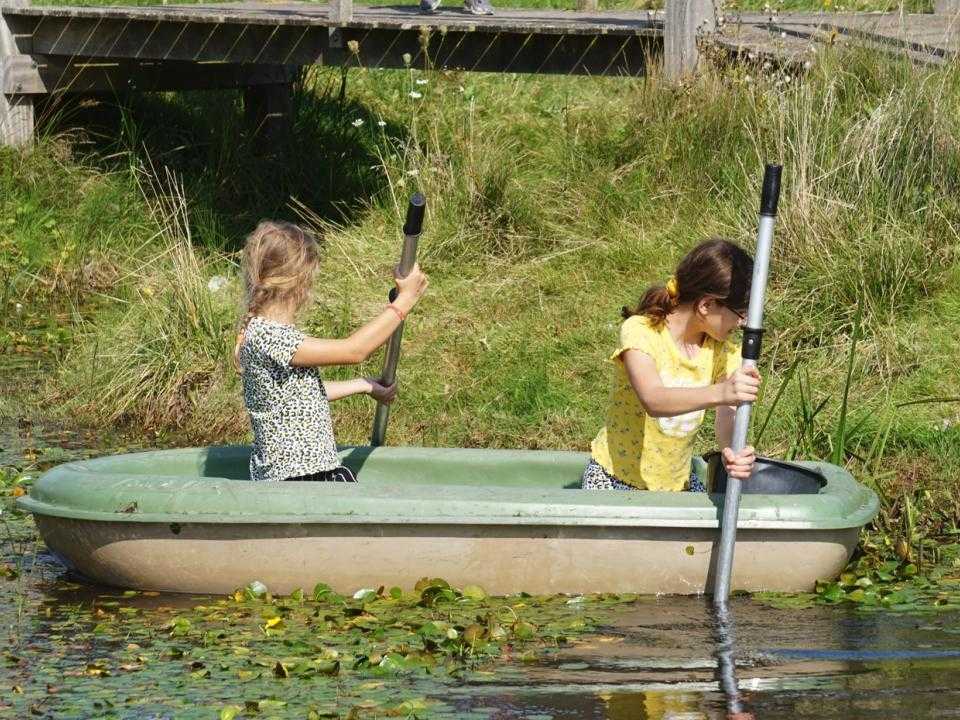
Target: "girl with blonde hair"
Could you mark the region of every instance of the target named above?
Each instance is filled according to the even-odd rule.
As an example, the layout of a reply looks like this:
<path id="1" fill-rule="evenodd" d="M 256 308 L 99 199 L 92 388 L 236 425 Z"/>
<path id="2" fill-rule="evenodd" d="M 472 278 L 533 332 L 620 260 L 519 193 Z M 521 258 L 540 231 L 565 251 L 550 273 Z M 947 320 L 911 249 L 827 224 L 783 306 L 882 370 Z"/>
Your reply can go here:
<path id="1" fill-rule="evenodd" d="M 356 482 L 354 474 L 340 463 L 334 438 L 329 402 L 362 392 L 381 402 L 390 403 L 396 395 L 396 385 L 384 386 L 373 377 L 323 383 L 318 367 L 361 363 L 386 342 L 425 292 L 429 279 L 416 265 L 406 278 L 395 277 L 398 294 L 374 318 L 342 340 L 308 337 L 293 324 L 296 316 L 308 301 L 319 258 L 318 244 L 312 234 L 295 224 L 263 220 L 246 240 L 242 263 L 245 288 L 245 313 L 241 321 L 234 354 L 242 379 L 244 400 L 254 435 L 250 464 L 250 479 L 260 481 L 298 480 Z"/>
<path id="2" fill-rule="evenodd" d="M 736 405 L 756 401 L 761 378 L 754 368 L 741 369 L 740 347 L 729 340 L 730 334 L 743 323 L 749 301 L 753 261 L 738 245 L 724 239 L 711 239 L 699 244 L 684 257 L 673 276 L 665 284 L 648 288 L 636 309 L 624 308 L 619 343 L 610 359 L 616 365 L 605 425 L 593 441 L 591 458 L 581 480 L 584 489 L 651 490 L 705 490 L 704 480 L 691 472 L 693 444 L 707 408 L 716 408 L 716 436 L 728 474 L 739 479 L 749 478 L 755 458 L 752 446 L 734 454 L 730 447 Z"/>

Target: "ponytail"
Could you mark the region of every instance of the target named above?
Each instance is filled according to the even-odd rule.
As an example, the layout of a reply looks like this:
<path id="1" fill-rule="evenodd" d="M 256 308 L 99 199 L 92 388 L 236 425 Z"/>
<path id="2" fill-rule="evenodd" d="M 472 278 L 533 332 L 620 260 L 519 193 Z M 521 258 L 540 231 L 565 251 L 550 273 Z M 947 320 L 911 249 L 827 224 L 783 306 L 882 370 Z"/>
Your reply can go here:
<path id="1" fill-rule="evenodd" d="M 653 286 L 647 289 L 636 308 L 622 307 L 622 315 L 624 319 L 637 315 L 643 315 L 649 318 L 654 326 L 662 324 L 670 313 L 681 304 L 696 302 L 704 298 L 714 298 L 736 311 L 745 311 L 748 305 L 752 276 L 753 260 L 745 251 L 733 242 L 719 238 L 712 238 L 699 244 L 684 257 L 673 276 L 663 285 Z"/>
<path id="2" fill-rule="evenodd" d="M 638 306 L 632 310 L 625 305 L 621 311 L 622 318 L 626 319 L 634 315 L 644 315 L 650 318 L 656 326 L 665 321 L 667 315 L 677 307 L 677 298 L 671 295 L 666 285 L 659 285 L 648 288 L 640 300 Z"/>

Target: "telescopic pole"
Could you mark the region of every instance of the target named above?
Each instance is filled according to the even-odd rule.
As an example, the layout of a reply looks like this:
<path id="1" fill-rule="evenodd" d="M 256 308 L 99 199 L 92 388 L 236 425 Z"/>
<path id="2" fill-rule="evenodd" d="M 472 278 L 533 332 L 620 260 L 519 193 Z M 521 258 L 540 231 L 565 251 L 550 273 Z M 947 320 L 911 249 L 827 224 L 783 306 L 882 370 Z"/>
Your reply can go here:
<path id="1" fill-rule="evenodd" d="M 417 193 L 410 198 L 405 223 L 403 228 L 404 240 L 398 271 L 399 277 L 406 277 L 412 269 L 416 261 L 418 241 L 421 234 L 426 202 L 423 194 Z M 404 324 L 402 321 L 388 341 L 384 365 L 380 380 L 382 385 L 392 385 L 395 381 Z M 389 405 L 378 401 L 371 438 L 371 446 L 383 446 L 389 415 Z M 397 288 L 390 290 L 389 298 L 391 302 L 396 299 Z"/>
<path id="2" fill-rule="evenodd" d="M 767 164 L 765 170 L 762 191 L 758 235 L 746 325 L 743 330 L 742 357 L 742 368 L 756 367 L 761 348 L 764 297 L 767 283 L 770 251 L 779 197 L 782 166 Z M 714 606 L 725 607 L 729 596 L 741 489 L 741 480 L 728 476 L 722 518 L 716 582 L 713 595 Z M 742 450 L 746 445 L 752 405 L 745 403 L 737 406 L 731 448 L 735 452 Z"/>

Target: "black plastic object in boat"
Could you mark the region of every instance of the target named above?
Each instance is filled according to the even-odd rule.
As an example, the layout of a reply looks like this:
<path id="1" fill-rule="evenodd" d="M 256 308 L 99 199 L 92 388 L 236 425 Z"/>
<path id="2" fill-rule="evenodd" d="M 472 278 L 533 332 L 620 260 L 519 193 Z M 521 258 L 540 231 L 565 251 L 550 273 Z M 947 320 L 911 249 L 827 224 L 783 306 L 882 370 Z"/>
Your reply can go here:
<path id="1" fill-rule="evenodd" d="M 741 494 L 817 494 L 826 483 L 825 478 L 817 471 L 792 463 L 758 456 L 751 477 L 742 483 Z M 709 467 L 711 493 L 723 494 L 726 490 L 727 475 L 719 452 L 713 452 L 703 456 Z"/>

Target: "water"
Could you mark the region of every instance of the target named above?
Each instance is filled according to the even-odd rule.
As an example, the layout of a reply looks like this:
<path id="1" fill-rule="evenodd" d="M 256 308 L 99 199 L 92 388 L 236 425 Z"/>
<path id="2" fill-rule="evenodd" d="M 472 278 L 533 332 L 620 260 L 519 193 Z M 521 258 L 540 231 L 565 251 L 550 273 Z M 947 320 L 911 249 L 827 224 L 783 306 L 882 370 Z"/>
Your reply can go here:
<path id="1" fill-rule="evenodd" d="M 199 637 L 190 645 L 176 636 L 176 626 L 160 625 L 222 599 L 196 596 L 125 596 L 113 590 L 65 584 L 61 567 L 37 542 L 29 520 L 12 517 L 7 497 L 1 534 L 2 563 L 23 569 L 20 577 L 0 580 L 0 637 L 5 646 L 0 676 L 0 717 L 215 718 L 232 705 L 238 717 L 411 717 L 641 720 L 723 718 L 736 709 L 760 718 L 960 718 L 960 613 L 919 614 L 863 613 L 839 608 L 777 609 L 748 598 L 732 599 L 735 664 L 724 667 L 718 660 L 717 628 L 708 602 L 701 598 L 674 597 L 644 598 L 603 611 L 600 627 L 567 645 L 531 658 L 508 646 L 503 657 L 460 672 L 380 672 L 378 668 L 335 676 L 280 677 L 272 657 L 318 651 L 291 637 L 277 639 L 254 673 L 220 660 L 260 641 L 242 633 L 242 613 L 222 617 L 223 638 Z M 0 465 L 46 464 L 117 449 L 118 440 L 8 420 L 0 428 Z"/>

